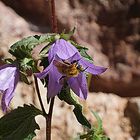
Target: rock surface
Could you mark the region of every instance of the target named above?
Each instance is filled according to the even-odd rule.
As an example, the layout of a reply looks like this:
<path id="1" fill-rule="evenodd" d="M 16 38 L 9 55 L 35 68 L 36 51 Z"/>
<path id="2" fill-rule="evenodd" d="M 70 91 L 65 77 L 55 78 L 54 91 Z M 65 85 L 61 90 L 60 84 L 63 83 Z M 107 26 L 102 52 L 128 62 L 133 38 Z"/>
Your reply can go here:
<path id="1" fill-rule="evenodd" d="M 99 78 L 93 77 L 91 84 L 90 91 L 104 91 L 105 93 L 90 93 L 87 102 L 82 104 L 86 107 L 84 111 L 89 119 L 95 123 L 95 120 L 89 111 L 88 107 L 98 112 L 102 119 L 105 132 L 112 140 L 138 140 L 140 137 L 140 98 L 121 98 L 113 93 L 116 93 L 122 96 L 136 96 L 140 95 L 140 77 L 139 68 L 140 64 L 139 51 L 139 25 L 140 21 L 138 13 L 140 12 L 135 12 L 134 7 L 139 6 L 139 0 L 121 1 L 115 0 L 112 4 L 107 1 L 100 1 L 80 0 L 76 1 L 72 0 L 57 0 L 57 7 L 60 30 L 64 27 L 68 29 L 76 25 L 77 29 L 75 39 L 80 43 L 89 47 L 89 51 L 97 65 L 102 65 L 111 67 L 108 71 Z M 20 16 L 15 13 L 11 8 L 7 7 L 0 1 L 0 60 L 1 63 L 1 58 L 9 56 L 7 52 L 10 45 L 11 45 L 20 38 L 38 33 L 34 31 L 46 31 L 50 30 L 48 18 L 48 14 L 43 11 L 47 10 L 43 4 L 43 0 L 35 1 L 37 0 L 31 0 L 30 4 L 25 0 L 16 0 L 12 2 L 9 0 L 1 0 L 3 1 L 11 6 L 25 17 L 29 16 L 27 20 L 34 21 L 34 25 L 28 23 Z M 55 104 L 53 121 L 52 134 L 53 140 L 68 140 L 73 137 L 75 137 L 78 132 L 82 132 L 82 128 L 78 123 L 72 113 L 72 107 L 67 106 L 65 103 L 61 102 L 57 99 Z M 19 83 L 15 93 L 15 97 L 12 101 L 11 108 L 14 108 L 25 103 L 33 103 L 39 106 L 39 105 L 35 92 L 34 94 L 35 89 L 31 85 L 28 87 L 24 83 Z M 41 126 L 41 130 L 35 140 L 45 140 L 45 135 L 44 122 L 42 117 L 38 117 L 37 120 Z M 41 87 L 41 91 L 43 92 L 43 99 L 46 104 L 46 90 Z M 39 15 L 42 10 L 41 20 L 39 20 L 40 16 Z M 35 11 L 33 6 L 36 6 L 37 10 Z M 113 94 L 107 94 L 106 93 L 107 91 Z M 121 20 L 118 18 L 121 14 Z M 37 26 L 35 25 L 41 25 L 41 28 Z M 44 30 L 45 23 L 47 26 Z M 68 21 L 67 19 L 67 15 L 69 15 Z M 0 109 L 0 117 L 2 113 Z M 42 6 L 44 8 L 37 8 Z M 121 22 L 117 24 L 118 20 Z M 20 7 L 22 2 L 22 8 Z"/>

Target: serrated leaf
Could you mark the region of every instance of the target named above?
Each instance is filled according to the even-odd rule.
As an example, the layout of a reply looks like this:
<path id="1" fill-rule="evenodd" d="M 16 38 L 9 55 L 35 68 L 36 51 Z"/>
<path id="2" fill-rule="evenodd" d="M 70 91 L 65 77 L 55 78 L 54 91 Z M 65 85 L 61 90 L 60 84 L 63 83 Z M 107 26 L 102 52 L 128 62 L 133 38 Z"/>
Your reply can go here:
<path id="1" fill-rule="evenodd" d="M 22 59 L 26 57 L 31 57 L 31 52 L 35 46 L 45 42 L 51 42 L 55 40 L 55 35 L 57 34 L 46 34 L 42 35 L 36 35 L 27 37 L 17 42 L 10 47 L 9 52 L 14 56 L 17 58 Z"/>
<path id="2" fill-rule="evenodd" d="M 89 128 L 91 128 L 91 124 L 89 122 L 83 114 L 82 111 L 82 107 L 74 97 L 70 91 L 69 87 L 63 87 L 60 93 L 61 94 L 58 94 L 59 99 L 62 100 L 63 100 L 70 105 L 73 105 L 75 107 L 73 111 L 79 123 Z"/>
<path id="3" fill-rule="evenodd" d="M 1 118 L 0 119 L 0 140 L 31 140 L 35 135 L 34 131 L 37 129 L 40 129 L 38 124 L 35 121 L 35 116 L 42 114 L 42 112 L 38 109 L 33 106 L 33 105 L 24 105 L 24 107 L 19 107 L 16 109 L 7 114 Z"/>

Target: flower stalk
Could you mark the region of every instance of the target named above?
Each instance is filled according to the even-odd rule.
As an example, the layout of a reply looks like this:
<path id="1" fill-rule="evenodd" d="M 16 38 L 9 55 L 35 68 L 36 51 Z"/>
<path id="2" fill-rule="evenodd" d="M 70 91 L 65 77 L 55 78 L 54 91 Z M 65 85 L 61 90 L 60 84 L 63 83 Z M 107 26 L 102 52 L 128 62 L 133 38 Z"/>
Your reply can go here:
<path id="1" fill-rule="evenodd" d="M 46 113 L 41 97 L 38 84 L 36 76 L 34 76 L 35 86 L 36 86 L 36 90 L 38 97 L 41 107 L 43 114 L 44 118 L 45 116 L 46 122 L 46 140 L 51 140 L 51 123 L 53 110 L 54 102 L 55 97 L 51 98 L 50 101 L 49 111 L 50 112 Z M 57 25 L 57 21 L 55 9 L 55 0 L 50 0 L 49 3 L 50 3 L 49 6 L 50 4 L 51 20 L 52 32 L 55 33 L 59 32 L 58 31 Z"/>
<path id="2" fill-rule="evenodd" d="M 38 77 L 34 76 L 34 81 L 36 89 L 36 90 L 40 104 L 42 111 L 44 116 L 48 115 L 47 114 L 44 107 L 41 97 L 39 88 L 37 78 Z"/>
<path id="3" fill-rule="evenodd" d="M 51 23 L 52 27 L 52 32 L 57 33 L 58 32 L 57 21 L 56 13 L 55 6 L 55 0 L 50 0 L 51 16 L 51 20 L 52 24 Z"/>
<path id="4" fill-rule="evenodd" d="M 52 116 L 54 103 L 55 97 L 53 97 L 50 102 L 50 105 L 48 114 L 45 115 L 46 123 L 46 140 L 51 140 L 51 126 Z M 52 29 L 52 31 L 53 33 L 57 33 L 58 32 L 57 23 L 56 13 L 55 10 L 56 12 L 55 7 L 55 0 L 50 0 L 50 4 L 51 14 L 51 21 L 52 25 L 51 23 Z"/>

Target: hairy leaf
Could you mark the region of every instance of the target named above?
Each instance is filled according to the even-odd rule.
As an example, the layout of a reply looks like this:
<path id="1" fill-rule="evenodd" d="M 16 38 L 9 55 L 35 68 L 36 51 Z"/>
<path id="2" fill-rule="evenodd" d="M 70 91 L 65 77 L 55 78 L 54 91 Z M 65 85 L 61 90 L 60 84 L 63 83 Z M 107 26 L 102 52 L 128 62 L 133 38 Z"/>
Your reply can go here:
<path id="1" fill-rule="evenodd" d="M 16 109 L 7 114 L 1 118 L 0 119 L 0 140 L 30 140 L 35 136 L 35 132 L 33 132 L 37 129 L 40 129 L 38 125 L 35 121 L 35 116 L 36 116 L 43 113 L 32 105 L 24 105 L 24 107 L 19 107 Z"/>
<path id="2" fill-rule="evenodd" d="M 55 35 L 57 34 L 46 34 L 44 35 L 36 35 L 27 37 L 17 42 L 10 47 L 9 52 L 14 56 L 19 59 L 26 58 L 24 57 L 29 57 L 30 59 L 31 55 L 31 52 L 35 46 L 41 44 L 45 42 L 53 42 L 55 39 Z"/>

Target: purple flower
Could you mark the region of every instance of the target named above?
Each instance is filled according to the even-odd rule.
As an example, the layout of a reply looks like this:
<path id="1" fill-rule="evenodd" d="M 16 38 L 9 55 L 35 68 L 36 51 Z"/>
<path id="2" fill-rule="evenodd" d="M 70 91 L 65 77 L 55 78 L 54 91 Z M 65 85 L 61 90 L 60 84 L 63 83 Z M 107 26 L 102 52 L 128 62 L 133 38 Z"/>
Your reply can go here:
<path id="1" fill-rule="evenodd" d="M 0 93 L 4 94 L 2 96 L 2 103 L 1 101 L 2 110 L 5 112 L 7 108 L 8 107 L 10 102 L 13 97 L 13 94 L 17 84 L 19 80 L 19 71 L 15 65 L 11 64 L 6 64 L 0 67 Z"/>
<path id="2" fill-rule="evenodd" d="M 63 40 L 65 39 L 62 39 L 58 40 L 52 45 L 50 50 L 49 51 L 48 57 L 50 65 L 46 68 L 43 72 L 35 74 L 37 77 L 41 79 L 46 77 L 47 75 L 49 76 L 48 91 L 48 97 L 51 98 L 58 94 L 63 86 L 63 84 L 62 80 L 67 80 L 67 83 L 69 86 L 73 91 L 75 93 L 80 97 L 86 99 L 87 97 L 87 91 L 88 93 L 87 85 L 86 76 L 84 72 L 87 72 L 96 75 L 103 73 L 105 70 L 106 72 L 106 68 L 102 67 L 96 66 L 92 63 L 88 61 L 83 58 L 82 57 L 78 51 L 72 44 L 67 41 Z"/>

